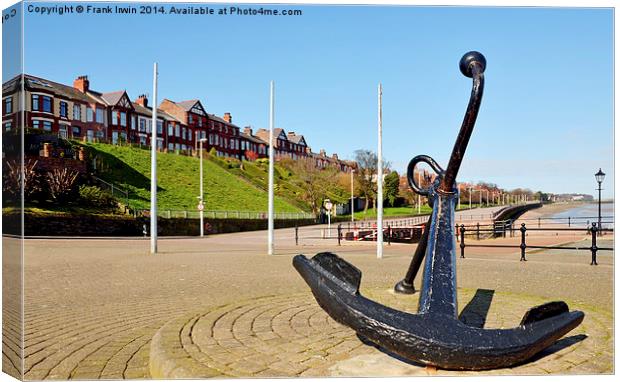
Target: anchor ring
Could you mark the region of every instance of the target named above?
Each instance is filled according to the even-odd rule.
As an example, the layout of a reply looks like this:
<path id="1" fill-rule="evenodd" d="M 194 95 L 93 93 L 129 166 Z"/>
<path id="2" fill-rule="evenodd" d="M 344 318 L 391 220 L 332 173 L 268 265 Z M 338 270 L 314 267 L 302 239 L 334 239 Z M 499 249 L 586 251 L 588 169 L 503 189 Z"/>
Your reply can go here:
<path id="1" fill-rule="evenodd" d="M 418 194 L 424 196 L 429 196 L 430 193 L 428 189 L 422 189 L 417 183 L 415 179 L 414 172 L 416 165 L 421 162 L 428 164 L 439 177 L 443 178 L 445 172 L 437 162 L 431 157 L 427 155 L 418 155 L 411 160 L 408 165 L 407 172 L 407 177 L 408 183 L 412 190 Z"/>

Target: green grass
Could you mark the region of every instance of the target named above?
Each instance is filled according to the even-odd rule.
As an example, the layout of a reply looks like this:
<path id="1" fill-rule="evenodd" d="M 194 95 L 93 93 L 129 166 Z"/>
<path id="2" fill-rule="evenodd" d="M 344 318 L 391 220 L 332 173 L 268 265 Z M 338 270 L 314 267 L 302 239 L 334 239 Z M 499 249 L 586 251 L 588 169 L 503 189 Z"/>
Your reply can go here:
<path id="1" fill-rule="evenodd" d="M 423 205 L 420 209 L 420 213 L 418 215 L 418 209 L 413 207 L 408 206 L 402 207 L 384 207 L 383 211 L 383 215 L 385 218 L 402 217 L 409 217 L 419 215 L 429 214 L 432 212 L 432 208 L 427 205 Z M 355 219 L 361 220 L 366 219 L 372 219 L 376 218 L 376 210 L 372 208 L 369 208 L 365 215 L 363 211 L 354 212 Z M 461 208 L 458 210 L 468 210 L 468 204 L 461 204 Z M 472 209 L 477 208 L 478 205 L 472 203 Z"/>
<path id="2" fill-rule="evenodd" d="M 129 191 L 129 205 L 133 208 L 148 209 L 150 204 L 150 150 L 103 144 L 84 144 L 89 152 L 89 160 L 97 160 L 97 176 L 105 180 L 121 186 Z M 267 211 L 267 192 L 242 179 L 211 160 L 203 160 L 204 180 L 204 201 L 206 210 Z M 199 192 L 199 158 L 169 153 L 157 153 L 158 169 L 158 209 L 163 210 L 196 210 Z M 275 202 L 275 212 L 301 212 L 301 208 L 276 195 Z"/>

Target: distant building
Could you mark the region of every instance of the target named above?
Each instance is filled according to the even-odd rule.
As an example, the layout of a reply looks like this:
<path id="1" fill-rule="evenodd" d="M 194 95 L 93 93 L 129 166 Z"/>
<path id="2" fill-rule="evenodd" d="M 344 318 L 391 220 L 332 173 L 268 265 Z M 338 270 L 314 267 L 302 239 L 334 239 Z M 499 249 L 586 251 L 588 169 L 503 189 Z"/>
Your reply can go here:
<path id="1" fill-rule="evenodd" d="M 22 125 L 20 110 L 24 110 L 24 127 L 45 131 L 65 139 L 78 139 L 90 142 L 104 142 L 112 144 L 133 144 L 150 147 L 152 135 L 152 107 L 143 93 L 132 102 L 125 89 L 103 92 L 92 90 L 88 76 L 78 76 L 70 86 L 29 75 L 23 75 L 24 84 L 20 75 L 3 84 L 2 99 L 3 130 L 9 131 Z M 323 149 L 317 154 L 312 152 L 303 135 L 292 131 L 286 132 L 281 128 L 274 129 L 274 142 L 269 142 L 269 130 L 259 129 L 254 133 L 251 127 L 241 128 L 233 123 L 231 113 L 227 112 L 221 117 L 209 113 L 198 99 L 179 101 L 164 99 L 157 108 L 157 150 L 193 155 L 196 151 L 200 140 L 204 140 L 203 148 L 208 151 L 214 149 L 217 156 L 245 160 L 268 157 L 269 143 L 274 144 L 276 160 L 287 158 L 295 160 L 302 158 L 311 158 L 318 168 L 334 167 L 341 171 L 348 172 L 355 167 L 355 162 L 339 160 L 337 153 L 328 157 Z M 25 104 L 20 106 L 20 95 L 23 84 Z"/>

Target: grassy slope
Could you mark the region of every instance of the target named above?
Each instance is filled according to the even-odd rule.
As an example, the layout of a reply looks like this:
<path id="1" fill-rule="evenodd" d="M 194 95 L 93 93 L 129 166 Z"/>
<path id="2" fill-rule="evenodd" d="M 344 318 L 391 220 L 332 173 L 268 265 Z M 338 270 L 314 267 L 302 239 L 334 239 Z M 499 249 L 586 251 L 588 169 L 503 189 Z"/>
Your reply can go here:
<path id="1" fill-rule="evenodd" d="M 100 172 L 100 178 L 121 185 L 130 191 L 130 205 L 135 208 L 149 209 L 150 192 L 150 151 L 141 149 L 102 144 L 86 144 L 92 154 L 102 159 L 103 167 Z M 195 210 L 199 191 L 199 159 L 192 157 L 172 154 L 158 153 L 158 208 L 165 210 Z M 209 160 L 203 160 L 204 180 L 205 210 L 267 211 L 267 193 L 255 187 Z M 300 212 L 300 208 L 279 197 L 275 197 L 275 212 Z"/>

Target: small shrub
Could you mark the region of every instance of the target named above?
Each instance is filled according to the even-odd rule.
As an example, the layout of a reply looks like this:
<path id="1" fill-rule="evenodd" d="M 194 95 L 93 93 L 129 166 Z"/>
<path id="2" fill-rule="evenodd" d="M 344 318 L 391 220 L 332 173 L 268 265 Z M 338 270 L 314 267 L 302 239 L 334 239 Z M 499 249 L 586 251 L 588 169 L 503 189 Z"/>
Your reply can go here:
<path id="1" fill-rule="evenodd" d="M 87 206 L 103 208 L 110 208 L 115 207 L 116 201 L 114 197 L 108 192 L 103 190 L 97 186 L 93 186 L 81 185 L 79 188 L 79 195 L 81 203 Z"/>
<path id="2" fill-rule="evenodd" d="M 77 171 L 70 171 L 66 168 L 62 169 L 55 169 L 51 172 L 47 172 L 46 177 L 49 192 L 53 200 L 60 202 L 67 200 L 73 188 L 79 174 Z"/>

